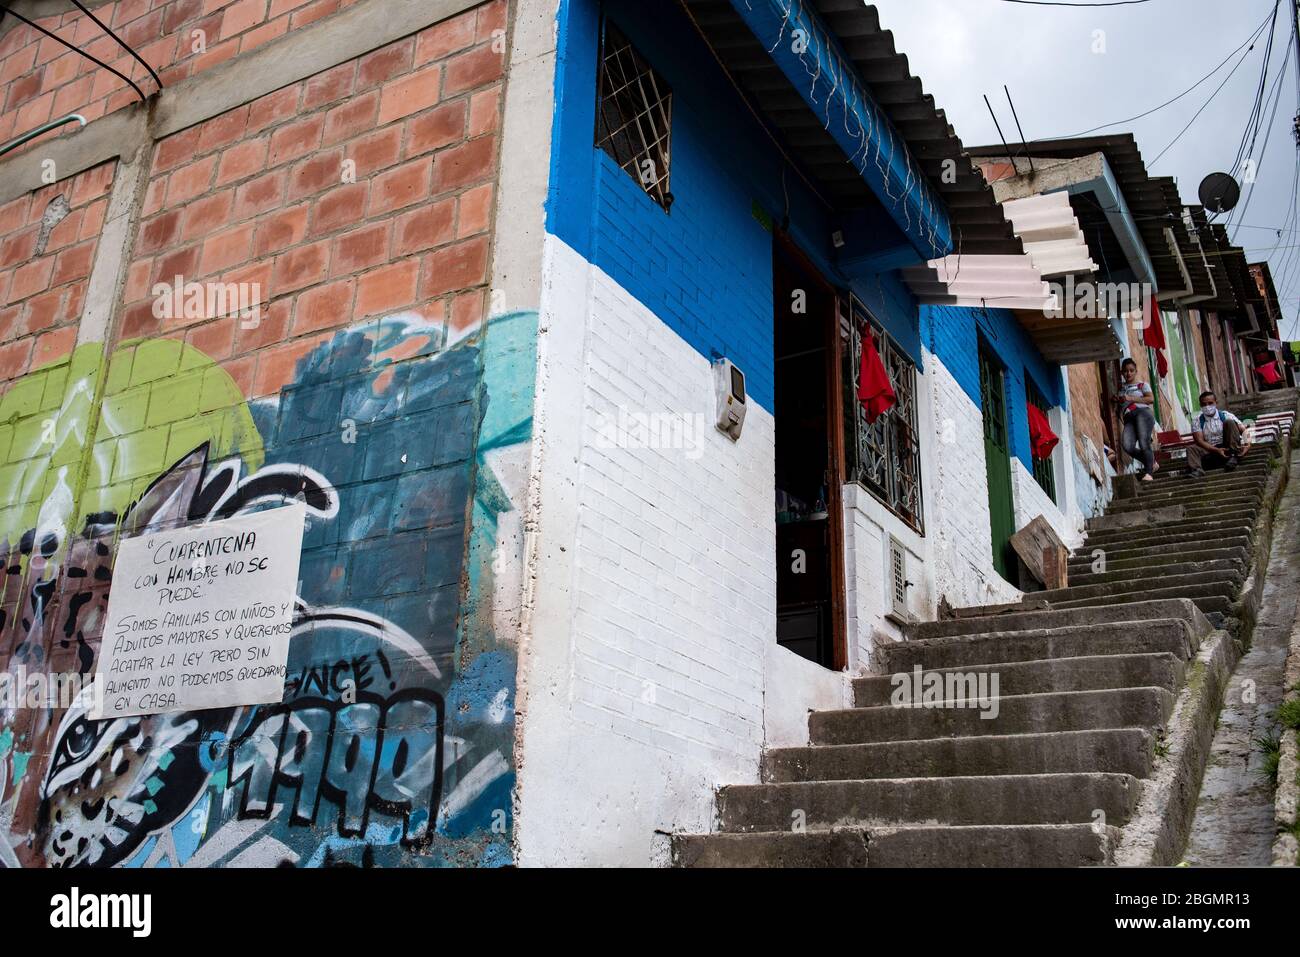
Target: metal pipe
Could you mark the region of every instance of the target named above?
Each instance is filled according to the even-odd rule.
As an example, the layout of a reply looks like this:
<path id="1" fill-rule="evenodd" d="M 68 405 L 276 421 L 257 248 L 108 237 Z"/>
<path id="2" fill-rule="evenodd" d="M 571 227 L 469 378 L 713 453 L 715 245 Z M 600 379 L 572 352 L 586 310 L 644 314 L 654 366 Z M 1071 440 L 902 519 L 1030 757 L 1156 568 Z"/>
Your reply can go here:
<path id="1" fill-rule="evenodd" d="M 62 118 L 48 122 L 20 136 L 14 140 L 0 146 L 0 156 L 25 144 L 45 133 L 71 122 L 78 122 L 83 129 L 87 122 L 83 115 L 77 114 L 71 114 Z"/>

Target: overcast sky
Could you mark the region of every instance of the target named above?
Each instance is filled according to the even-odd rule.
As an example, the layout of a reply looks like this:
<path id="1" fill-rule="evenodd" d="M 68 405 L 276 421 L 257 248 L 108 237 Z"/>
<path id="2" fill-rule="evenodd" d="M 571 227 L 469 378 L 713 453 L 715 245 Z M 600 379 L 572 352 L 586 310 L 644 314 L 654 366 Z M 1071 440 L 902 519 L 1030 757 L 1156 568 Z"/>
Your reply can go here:
<path id="1" fill-rule="evenodd" d="M 1208 172 L 1231 169 L 1252 107 L 1263 64 L 1267 29 L 1248 54 L 1246 48 L 1228 58 L 1269 16 L 1275 0 L 1150 0 L 1136 5 L 1090 9 L 1028 5 L 1000 0 L 875 0 L 883 27 L 894 32 L 896 45 L 968 146 L 996 143 L 999 137 L 982 96 L 987 94 L 1009 143 L 1019 140 L 1002 85 L 1009 86 L 1027 140 L 1072 135 L 1144 112 L 1178 95 L 1226 59 L 1224 67 L 1184 97 L 1148 117 L 1099 130 L 1096 134 L 1134 132 L 1149 173 L 1176 177 L 1184 202 L 1196 204 L 1198 184 Z M 1298 152 L 1291 128 L 1299 99 L 1289 0 L 1280 1 L 1267 83 L 1271 86 L 1290 48 L 1273 123 L 1267 121 L 1274 102 L 1269 99 L 1254 152 L 1257 165 L 1256 187 L 1241 228 L 1228 231 L 1250 261 L 1269 260 L 1286 317 L 1281 330 L 1284 339 L 1300 339 L 1300 224 L 1291 215 Z M 1214 98 L 1171 149 L 1153 163 L 1213 94 Z M 1216 95 L 1215 91 L 1243 56 L 1244 61 Z"/>

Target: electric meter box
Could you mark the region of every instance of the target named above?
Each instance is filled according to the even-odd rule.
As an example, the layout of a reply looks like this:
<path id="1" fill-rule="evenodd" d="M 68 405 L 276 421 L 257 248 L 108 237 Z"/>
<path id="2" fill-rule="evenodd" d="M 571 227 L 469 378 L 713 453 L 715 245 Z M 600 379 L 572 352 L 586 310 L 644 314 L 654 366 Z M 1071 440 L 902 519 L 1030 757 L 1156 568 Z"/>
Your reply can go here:
<path id="1" fill-rule="evenodd" d="M 744 373 L 729 360 L 725 358 L 714 360 L 713 366 L 717 399 L 717 408 L 716 427 L 734 441 L 738 440 L 742 430 L 747 408 Z"/>

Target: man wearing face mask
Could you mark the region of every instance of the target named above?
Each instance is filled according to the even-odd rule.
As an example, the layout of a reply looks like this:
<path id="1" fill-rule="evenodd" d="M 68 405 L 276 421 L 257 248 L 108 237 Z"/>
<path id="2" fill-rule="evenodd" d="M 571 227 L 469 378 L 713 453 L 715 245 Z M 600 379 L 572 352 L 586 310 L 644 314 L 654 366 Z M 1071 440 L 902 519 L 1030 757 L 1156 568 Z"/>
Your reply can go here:
<path id="1" fill-rule="evenodd" d="M 1209 390 L 1200 394 L 1201 412 L 1191 418 L 1193 445 L 1188 448 L 1187 462 L 1189 477 L 1203 477 L 1205 468 L 1223 467 L 1226 472 L 1237 468 L 1239 459 L 1247 453 L 1249 446 L 1244 443 L 1242 422 L 1230 412 L 1218 408 L 1216 395 Z"/>

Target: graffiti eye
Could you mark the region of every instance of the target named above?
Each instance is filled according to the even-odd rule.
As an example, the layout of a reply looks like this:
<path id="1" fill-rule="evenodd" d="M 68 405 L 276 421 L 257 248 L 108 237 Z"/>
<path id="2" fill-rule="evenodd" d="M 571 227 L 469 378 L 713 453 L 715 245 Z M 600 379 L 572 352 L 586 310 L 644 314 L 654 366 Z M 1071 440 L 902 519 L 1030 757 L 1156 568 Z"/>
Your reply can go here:
<path id="1" fill-rule="evenodd" d="M 91 753 L 106 731 L 108 722 L 94 722 L 81 718 L 74 722 L 62 735 L 57 743 L 48 776 L 51 779 L 62 770 L 84 759 Z"/>

